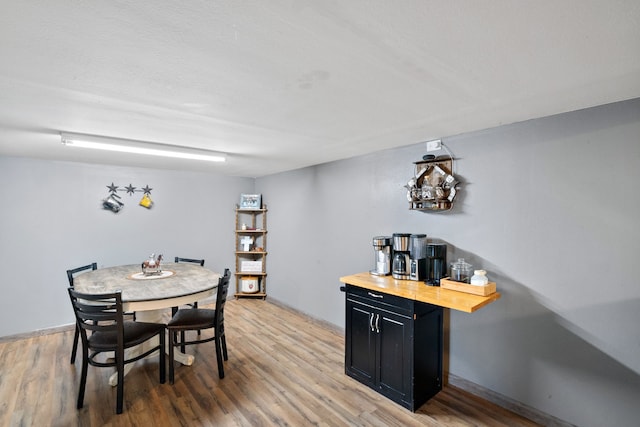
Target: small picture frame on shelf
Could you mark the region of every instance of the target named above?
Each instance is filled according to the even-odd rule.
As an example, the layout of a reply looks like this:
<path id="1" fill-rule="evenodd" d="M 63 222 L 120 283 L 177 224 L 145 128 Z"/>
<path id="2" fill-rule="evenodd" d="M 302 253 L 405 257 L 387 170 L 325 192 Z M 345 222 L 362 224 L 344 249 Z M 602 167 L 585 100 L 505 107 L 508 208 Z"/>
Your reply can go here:
<path id="1" fill-rule="evenodd" d="M 241 194 L 240 199 L 240 206 L 239 204 L 240 209 L 251 210 L 257 210 L 261 209 L 262 205 L 261 198 L 261 194 Z"/>

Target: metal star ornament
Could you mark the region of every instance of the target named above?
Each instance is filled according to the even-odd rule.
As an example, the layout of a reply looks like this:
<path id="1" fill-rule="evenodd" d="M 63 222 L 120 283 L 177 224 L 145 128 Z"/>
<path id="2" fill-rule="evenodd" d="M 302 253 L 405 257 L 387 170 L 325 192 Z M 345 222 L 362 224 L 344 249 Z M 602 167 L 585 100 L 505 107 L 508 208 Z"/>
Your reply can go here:
<path id="1" fill-rule="evenodd" d="M 112 184 L 109 186 L 106 187 L 108 188 L 110 193 L 116 193 L 118 189 L 118 186 L 114 185 L 113 181 Z"/>
<path id="2" fill-rule="evenodd" d="M 153 189 L 148 187 L 150 186 L 146 185 L 142 190 L 143 190 L 144 194 L 150 195 L 150 194 L 152 190 Z"/>
<path id="3" fill-rule="evenodd" d="M 125 187 L 126 190 L 129 195 L 133 195 L 136 189 L 136 187 L 133 187 L 131 183 L 129 186 Z"/>

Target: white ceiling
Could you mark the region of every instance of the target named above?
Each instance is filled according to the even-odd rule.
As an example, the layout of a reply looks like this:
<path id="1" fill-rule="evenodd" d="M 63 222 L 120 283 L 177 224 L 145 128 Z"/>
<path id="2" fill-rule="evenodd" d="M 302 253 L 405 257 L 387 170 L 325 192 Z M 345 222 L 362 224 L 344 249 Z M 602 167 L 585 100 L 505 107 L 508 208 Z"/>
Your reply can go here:
<path id="1" fill-rule="evenodd" d="M 218 172 L 227 175 L 256 177 L 433 139 L 636 97 L 640 97 L 640 2 L 636 0 L 451 1 L 421 0 L 268 0 L 223 1 L 115 0 L 78 1 L 74 0 L 0 0 L 0 155 Z M 230 153 L 226 165 L 152 158 L 68 148 L 60 144 L 59 131 L 86 133 L 210 149 Z"/>

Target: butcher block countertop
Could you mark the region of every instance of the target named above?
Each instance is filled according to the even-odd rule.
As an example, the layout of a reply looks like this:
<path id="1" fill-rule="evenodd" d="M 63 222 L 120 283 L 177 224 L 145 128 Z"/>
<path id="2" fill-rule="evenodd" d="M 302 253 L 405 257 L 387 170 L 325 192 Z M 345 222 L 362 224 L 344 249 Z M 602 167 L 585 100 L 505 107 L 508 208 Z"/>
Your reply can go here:
<path id="1" fill-rule="evenodd" d="M 480 296 L 433 286 L 429 286 L 421 281 L 401 280 L 395 279 L 391 276 L 379 276 L 373 275 L 367 272 L 341 277 L 339 282 L 375 291 L 444 307 L 469 313 L 473 312 L 499 299 L 501 295 L 497 292 L 486 296 Z"/>

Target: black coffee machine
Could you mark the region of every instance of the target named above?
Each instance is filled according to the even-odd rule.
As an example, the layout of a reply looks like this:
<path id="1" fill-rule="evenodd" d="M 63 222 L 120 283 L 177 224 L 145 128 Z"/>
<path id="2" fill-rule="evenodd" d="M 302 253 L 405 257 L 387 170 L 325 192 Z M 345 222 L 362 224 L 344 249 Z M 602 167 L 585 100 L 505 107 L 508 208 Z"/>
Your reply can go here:
<path id="1" fill-rule="evenodd" d="M 427 275 L 427 256 L 426 252 L 427 244 L 427 238 L 426 234 L 410 234 L 410 280 L 419 281 L 426 281 Z"/>
<path id="2" fill-rule="evenodd" d="M 440 279 L 447 276 L 447 265 L 446 258 L 447 248 L 446 244 L 436 243 L 429 243 L 427 246 L 427 261 L 426 284 L 430 286 L 440 286 Z"/>

